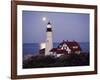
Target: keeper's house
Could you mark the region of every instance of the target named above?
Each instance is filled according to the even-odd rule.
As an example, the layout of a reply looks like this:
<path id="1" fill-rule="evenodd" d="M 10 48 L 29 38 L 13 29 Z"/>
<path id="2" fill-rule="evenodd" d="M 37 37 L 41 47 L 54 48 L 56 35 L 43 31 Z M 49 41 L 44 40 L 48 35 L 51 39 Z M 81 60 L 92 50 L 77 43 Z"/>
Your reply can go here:
<path id="1" fill-rule="evenodd" d="M 63 40 L 57 47 L 58 48 L 52 48 L 50 51 L 52 54 L 53 55 L 57 57 L 60 57 L 61 55 L 72 54 L 72 53 L 75 54 L 80 54 L 80 53 L 82 50 L 79 44 L 77 43 L 79 42 L 74 41 L 76 40 L 70 41 L 66 40 L 68 41 Z M 45 50 L 45 48 L 40 50 L 40 54 L 44 54 Z"/>

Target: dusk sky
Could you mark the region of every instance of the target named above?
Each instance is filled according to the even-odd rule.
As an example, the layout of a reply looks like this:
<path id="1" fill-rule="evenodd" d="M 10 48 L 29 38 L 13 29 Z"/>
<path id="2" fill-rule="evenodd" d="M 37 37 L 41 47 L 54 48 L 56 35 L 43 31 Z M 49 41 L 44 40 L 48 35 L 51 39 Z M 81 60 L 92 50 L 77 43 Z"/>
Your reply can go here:
<path id="1" fill-rule="evenodd" d="M 43 12 L 27 11 L 23 11 L 22 16 L 23 32 L 22 30 L 23 38 L 23 43 L 36 43 L 45 42 L 46 38 L 46 26 L 48 21 L 50 21 L 52 25 L 53 35 L 53 42 L 61 42 L 63 40 L 75 40 L 79 42 L 89 42 L 89 14 L 71 13 L 51 12 Z M 45 17 L 48 19 L 45 21 L 43 21 L 43 17 Z"/>

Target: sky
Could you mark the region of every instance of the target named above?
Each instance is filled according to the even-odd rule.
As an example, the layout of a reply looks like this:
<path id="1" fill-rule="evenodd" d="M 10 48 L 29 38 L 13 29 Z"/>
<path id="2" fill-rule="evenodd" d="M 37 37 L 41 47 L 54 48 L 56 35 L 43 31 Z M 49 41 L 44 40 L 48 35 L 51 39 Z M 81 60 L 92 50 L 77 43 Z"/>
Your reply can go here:
<path id="1" fill-rule="evenodd" d="M 85 14 L 81 13 L 73 13 L 51 12 L 45 12 L 27 11 L 23 11 L 22 14 L 22 27 L 23 43 L 38 43 L 45 42 L 46 38 L 46 28 L 48 21 L 50 21 L 52 26 L 53 34 L 53 42 L 60 42 L 64 40 L 75 40 L 79 42 L 89 42 L 89 14 L 83 13 Z M 47 18 L 46 19 L 46 20 L 44 19 L 43 21 L 43 17 Z"/>

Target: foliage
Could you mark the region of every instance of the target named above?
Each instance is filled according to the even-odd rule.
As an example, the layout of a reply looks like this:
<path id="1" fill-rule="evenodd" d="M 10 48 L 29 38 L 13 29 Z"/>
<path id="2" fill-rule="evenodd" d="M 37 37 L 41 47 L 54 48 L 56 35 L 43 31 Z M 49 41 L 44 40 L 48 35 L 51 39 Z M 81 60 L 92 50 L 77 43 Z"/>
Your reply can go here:
<path id="1" fill-rule="evenodd" d="M 57 58 L 58 57 L 51 56 L 47 56 L 41 55 L 33 56 L 28 59 L 23 61 L 23 68 L 36 68 L 51 67 L 57 67 L 72 66 L 82 66 L 89 65 L 89 54 L 87 53 L 76 54 L 72 53 L 72 54 L 63 55 Z"/>

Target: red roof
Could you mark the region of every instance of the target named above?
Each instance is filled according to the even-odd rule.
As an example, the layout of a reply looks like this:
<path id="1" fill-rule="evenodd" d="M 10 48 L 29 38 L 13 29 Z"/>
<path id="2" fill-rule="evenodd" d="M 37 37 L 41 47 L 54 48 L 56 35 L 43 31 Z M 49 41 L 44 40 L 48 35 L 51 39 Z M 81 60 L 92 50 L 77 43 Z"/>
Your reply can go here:
<path id="1" fill-rule="evenodd" d="M 74 41 L 76 40 L 70 41 L 66 40 L 68 41 L 64 41 L 58 45 L 58 48 L 64 44 L 65 44 L 73 51 L 78 51 L 81 50 L 79 51 L 83 50 L 81 49 L 79 44 L 77 43 L 79 42 Z M 77 48 L 72 48 L 76 46 L 77 46 Z"/>

